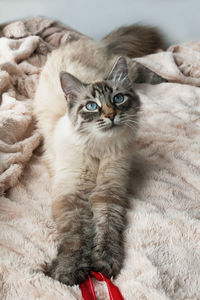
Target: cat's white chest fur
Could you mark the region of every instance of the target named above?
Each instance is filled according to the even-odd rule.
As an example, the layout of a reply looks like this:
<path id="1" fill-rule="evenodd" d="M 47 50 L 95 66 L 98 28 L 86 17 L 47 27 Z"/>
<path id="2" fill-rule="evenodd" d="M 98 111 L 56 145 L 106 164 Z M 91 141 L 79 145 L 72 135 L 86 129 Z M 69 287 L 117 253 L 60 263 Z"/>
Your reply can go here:
<path id="1" fill-rule="evenodd" d="M 77 187 L 81 185 L 82 175 L 87 173 L 91 178 L 91 182 L 94 181 L 93 174 L 96 173 L 94 169 L 96 164 L 91 164 L 90 159 L 91 159 L 85 149 L 85 141 L 80 139 L 75 133 L 71 123 L 67 116 L 65 114 L 58 122 L 55 131 L 54 138 L 55 160 L 55 172 L 56 174 L 54 182 L 54 186 L 57 187 L 62 185 L 62 191 L 65 193 L 73 193 L 76 191 Z"/>

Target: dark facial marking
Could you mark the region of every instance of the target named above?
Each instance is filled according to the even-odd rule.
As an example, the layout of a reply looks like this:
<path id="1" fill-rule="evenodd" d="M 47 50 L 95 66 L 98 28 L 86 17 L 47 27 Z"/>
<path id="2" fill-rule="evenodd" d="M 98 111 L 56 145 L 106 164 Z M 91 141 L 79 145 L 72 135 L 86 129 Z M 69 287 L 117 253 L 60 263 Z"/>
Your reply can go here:
<path id="1" fill-rule="evenodd" d="M 99 112 L 94 112 L 90 111 L 86 112 L 88 111 L 81 111 L 80 114 L 81 116 L 84 120 L 89 122 L 94 120 L 99 116 Z"/>
<path id="2" fill-rule="evenodd" d="M 95 82 L 92 86 L 92 93 L 93 97 L 97 97 L 99 98 L 100 96 L 104 96 L 104 98 L 106 94 L 111 94 L 113 91 L 112 87 L 108 86 L 108 84 L 104 81 L 100 82 Z"/>

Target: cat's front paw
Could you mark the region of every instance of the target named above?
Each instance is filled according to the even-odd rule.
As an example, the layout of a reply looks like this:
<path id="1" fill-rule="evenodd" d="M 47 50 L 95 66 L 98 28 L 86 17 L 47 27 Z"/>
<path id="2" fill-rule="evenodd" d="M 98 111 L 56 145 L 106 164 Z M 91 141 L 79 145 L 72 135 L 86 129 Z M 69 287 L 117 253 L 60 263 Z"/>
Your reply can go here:
<path id="1" fill-rule="evenodd" d="M 87 278 L 90 270 L 90 263 L 89 259 L 81 257 L 79 253 L 73 253 L 73 255 L 67 255 L 64 253 L 60 253 L 52 262 L 46 265 L 46 267 L 45 274 L 65 284 L 70 286 L 84 282 Z"/>
<path id="2" fill-rule="evenodd" d="M 119 273 L 122 267 L 123 263 L 123 256 L 120 249 L 118 254 L 112 253 L 112 250 L 107 248 L 108 247 L 103 248 L 96 247 L 96 250 L 94 247 L 92 255 L 91 271 L 92 270 L 96 272 L 100 272 L 106 276 L 107 277 L 116 277 Z"/>

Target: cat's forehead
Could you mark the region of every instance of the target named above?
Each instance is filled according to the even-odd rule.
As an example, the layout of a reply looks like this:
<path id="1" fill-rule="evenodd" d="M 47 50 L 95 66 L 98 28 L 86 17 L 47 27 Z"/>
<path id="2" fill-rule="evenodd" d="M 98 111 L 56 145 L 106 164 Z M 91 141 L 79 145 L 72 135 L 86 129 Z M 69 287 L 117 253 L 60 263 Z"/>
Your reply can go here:
<path id="1" fill-rule="evenodd" d="M 106 97 L 108 94 L 112 94 L 113 92 L 113 88 L 108 82 L 104 81 L 97 81 L 99 82 L 94 82 L 91 86 L 91 92 L 93 97 L 96 98 Z"/>

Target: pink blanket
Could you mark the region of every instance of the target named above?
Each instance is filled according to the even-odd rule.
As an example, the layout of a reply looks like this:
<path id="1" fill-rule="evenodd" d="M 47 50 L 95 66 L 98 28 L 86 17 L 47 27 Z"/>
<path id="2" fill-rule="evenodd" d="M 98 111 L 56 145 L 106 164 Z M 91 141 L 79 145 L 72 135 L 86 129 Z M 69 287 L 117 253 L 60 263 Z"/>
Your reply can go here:
<path id="1" fill-rule="evenodd" d="M 159 85 L 139 84 L 135 87 L 142 100 L 141 125 L 138 134 L 136 149 L 133 155 L 135 159 L 132 172 L 132 184 L 133 194 L 132 208 L 128 214 L 129 222 L 125 235 L 126 258 L 124 267 L 115 282 L 127 300 L 200 299 L 200 180 L 200 88 L 200 42 L 193 42 L 170 47 L 167 51 L 136 59 L 170 81 Z M 42 271 L 44 264 L 56 255 L 57 237 L 56 228 L 51 216 L 51 199 L 49 191 L 49 178 L 38 149 L 34 151 L 41 142 L 41 136 L 35 128 L 32 116 L 32 100 L 40 71 L 46 60 L 46 56 L 52 49 L 73 39 L 87 38 L 81 34 L 52 20 L 41 18 L 35 18 L 7 24 L 0 29 L 0 233 L 0 299 L 24 300 L 47 299 L 61 300 L 82 299 L 78 286 L 68 287 L 44 275 Z M 98 299 L 103 300 L 109 299 L 103 283 L 94 282 Z"/>

